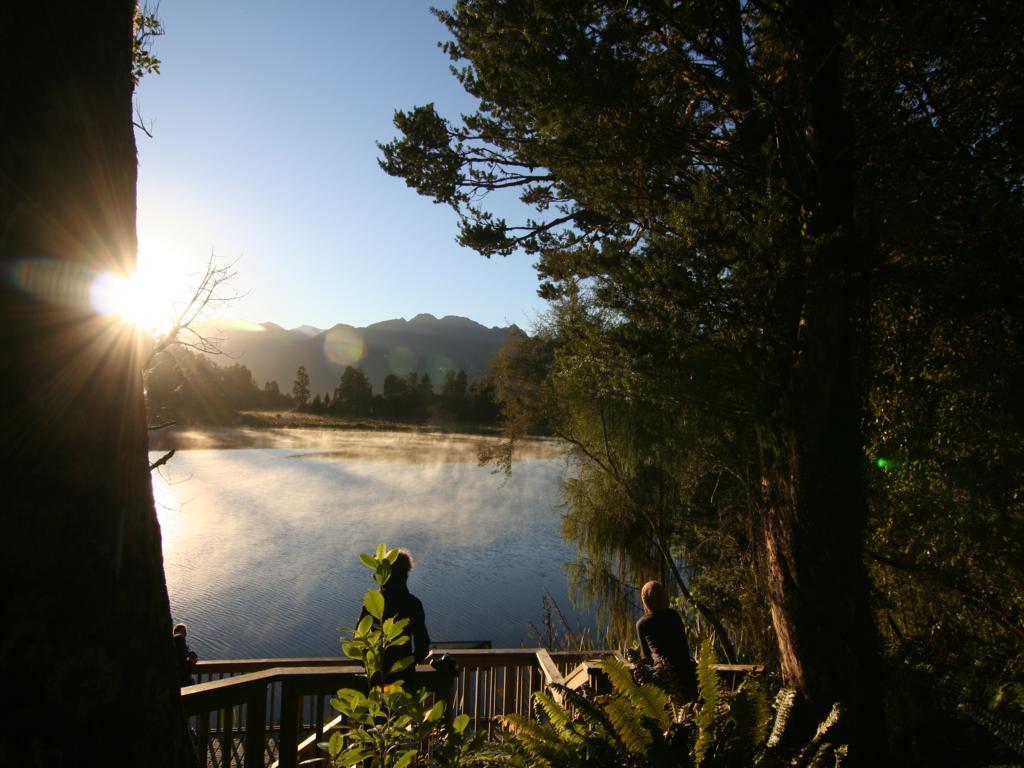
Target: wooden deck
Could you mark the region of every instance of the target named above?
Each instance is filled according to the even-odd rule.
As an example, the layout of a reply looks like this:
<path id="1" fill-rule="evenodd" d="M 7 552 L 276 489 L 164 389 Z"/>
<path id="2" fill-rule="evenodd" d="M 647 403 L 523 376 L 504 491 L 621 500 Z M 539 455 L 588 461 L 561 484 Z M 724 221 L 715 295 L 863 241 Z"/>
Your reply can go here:
<path id="1" fill-rule="evenodd" d="M 196 667 L 197 684 L 182 688 L 182 701 L 204 766 L 224 768 L 294 768 L 301 761 L 318 756 L 317 746 L 335 724 L 329 700 L 339 688 L 366 688 L 360 664 L 339 658 L 203 660 Z M 459 668 L 455 675 L 443 674 L 424 664 L 417 667 L 418 683 L 449 703 L 449 716 L 468 714 L 474 731 L 485 731 L 490 739 L 498 735 L 497 716 L 514 713 L 532 717 L 531 694 L 557 683 L 574 688 L 596 681 L 598 660 L 614 653 L 610 651 L 572 652 L 549 652 L 544 649 L 444 649 L 437 650 L 454 658 Z M 723 665 L 720 671 L 732 676 L 761 671 L 760 665 Z"/>

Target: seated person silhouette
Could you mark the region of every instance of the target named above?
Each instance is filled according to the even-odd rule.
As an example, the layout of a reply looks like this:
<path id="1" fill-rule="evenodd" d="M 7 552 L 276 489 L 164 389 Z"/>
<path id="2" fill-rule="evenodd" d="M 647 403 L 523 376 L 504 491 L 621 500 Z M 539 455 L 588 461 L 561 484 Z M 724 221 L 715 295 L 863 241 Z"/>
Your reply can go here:
<path id="1" fill-rule="evenodd" d="M 383 614 L 384 619 L 392 618 L 396 620 L 410 619 L 403 633 L 411 638 L 411 644 L 389 647 L 385 652 L 383 667 L 386 673 L 394 663 L 411 655 L 415 658 L 414 664 L 394 674 L 385 674 L 385 683 L 403 681 L 406 692 L 413 692 L 415 688 L 415 664 L 423 663 L 429 652 L 430 639 L 425 622 L 425 614 L 421 601 L 409 592 L 407 585 L 408 576 L 415 566 L 409 550 L 401 549 L 391 568 L 390 578 L 381 589 L 385 602 Z M 360 615 L 360 620 L 368 614 L 364 606 Z"/>
<path id="2" fill-rule="evenodd" d="M 195 680 L 191 674 L 198 660 L 197 654 L 190 649 L 187 643 L 187 626 L 183 623 L 177 623 L 172 630 L 172 636 L 178 668 L 179 683 L 182 687 L 194 684 Z"/>
<path id="3" fill-rule="evenodd" d="M 656 681 L 672 695 L 685 702 L 697 699 L 696 668 L 690 652 L 682 619 L 677 611 L 670 607 L 668 594 L 664 586 L 658 581 L 649 581 L 641 589 L 641 598 L 645 613 L 635 624 L 642 656 L 652 662 Z"/>

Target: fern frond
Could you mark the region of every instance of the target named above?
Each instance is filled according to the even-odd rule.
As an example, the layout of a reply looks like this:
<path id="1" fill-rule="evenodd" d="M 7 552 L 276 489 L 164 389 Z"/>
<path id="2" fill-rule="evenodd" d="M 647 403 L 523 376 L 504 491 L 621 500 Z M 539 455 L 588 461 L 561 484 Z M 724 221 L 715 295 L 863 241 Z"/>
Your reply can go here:
<path id="1" fill-rule="evenodd" d="M 603 708 L 579 691 L 560 684 L 556 684 L 551 687 L 560 692 L 567 708 L 576 712 L 585 727 L 596 733 L 610 735 L 615 731 Z"/>
<path id="2" fill-rule="evenodd" d="M 544 692 L 538 691 L 533 694 L 535 705 L 534 709 L 535 713 L 539 709 L 543 714 L 543 718 L 538 714 L 538 719 L 550 724 L 559 730 L 568 722 L 569 718 L 568 712 Z"/>
<path id="3" fill-rule="evenodd" d="M 549 724 L 557 734 L 560 740 L 567 741 L 576 744 L 582 744 L 584 740 L 573 725 L 571 715 L 567 709 L 542 692 L 537 692 L 533 695 L 538 705 L 543 711 Z"/>
<path id="4" fill-rule="evenodd" d="M 759 680 L 753 677 L 747 677 L 741 687 L 748 695 L 753 710 L 754 718 L 752 725 L 752 736 L 756 745 L 761 746 L 767 742 L 772 721 L 772 711 L 767 697 Z"/>
<path id="5" fill-rule="evenodd" d="M 721 693 L 718 674 L 714 667 L 718 662 L 713 642 L 709 637 L 701 645 L 698 656 L 697 676 L 699 697 L 702 703 L 716 709 L 720 702 Z"/>
<path id="6" fill-rule="evenodd" d="M 571 765 L 577 761 L 579 753 L 577 746 L 561 742 L 558 733 L 551 725 L 528 719 L 519 715 L 511 714 L 499 718 L 501 724 L 515 734 L 515 744 L 530 756 L 533 765 L 543 765 L 555 768 Z"/>
<path id="7" fill-rule="evenodd" d="M 807 768 L 834 768 L 837 762 L 834 749 L 832 744 L 827 741 L 819 745 L 813 756 L 807 764 Z"/>
<path id="8" fill-rule="evenodd" d="M 833 706 L 828 716 L 819 725 L 814 736 L 813 741 L 817 742 L 821 741 L 830 733 L 834 730 L 842 718 L 842 710 L 841 706 L 838 702 L 833 704 Z"/>
<path id="9" fill-rule="evenodd" d="M 1008 747 L 1020 757 L 1024 757 L 1024 723 L 995 714 L 983 708 L 964 703 L 959 708 L 991 734 Z"/>
<path id="10" fill-rule="evenodd" d="M 621 695 L 632 695 L 638 687 L 634 681 L 630 669 L 624 664 L 614 657 L 609 657 L 600 661 L 598 665 L 606 674 L 614 690 Z"/>
<path id="11" fill-rule="evenodd" d="M 764 745 L 767 738 L 771 715 L 767 700 L 756 680 L 748 679 L 738 690 L 730 702 L 729 716 L 734 725 L 737 747 L 747 754 L 752 754 Z"/>
<path id="12" fill-rule="evenodd" d="M 830 711 L 829 715 L 819 724 L 814 736 L 801 750 L 797 758 L 792 761 L 792 766 L 807 766 L 807 768 L 822 768 L 825 764 L 825 760 L 835 754 L 835 747 L 826 739 L 835 729 L 842 718 L 842 709 L 839 703 L 835 703 Z"/>
<path id="13" fill-rule="evenodd" d="M 703 763 L 711 746 L 716 742 L 723 727 L 722 723 L 723 717 L 720 711 L 721 695 L 717 671 L 712 666 L 718 662 L 710 637 L 703 642 L 699 651 L 697 673 L 700 704 L 695 718 L 698 732 L 694 748 L 694 753 L 698 767 Z"/>
<path id="14" fill-rule="evenodd" d="M 601 662 L 601 667 L 606 673 L 614 689 L 619 695 L 624 696 L 645 716 L 655 721 L 661 730 L 665 730 L 672 724 L 674 711 L 670 706 L 670 698 L 662 689 L 654 685 L 639 685 L 633 680 L 631 670 L 621 662 L 613 658 L 609 658 Z"/>
<path id="15" fill-rule="evenodd" d="M 645 755 L 653 740 L 650 729 L 645 726 L 642 715 L 633 705 L 629 699 L 624 697 L 614 697 L 605 706 L 605 710 L 617 735 L 629 752 L 639 755 Z"/>
<path id="16" fill-rule="evenodd" d="M 767 744 L 767 748 L 775 748 L 780 744 L 788 728 L 791 715 L 797 699 L 797 691 L 792 688 L 781 688 L 776 696 L 774 704 L 775 718 Z"/>

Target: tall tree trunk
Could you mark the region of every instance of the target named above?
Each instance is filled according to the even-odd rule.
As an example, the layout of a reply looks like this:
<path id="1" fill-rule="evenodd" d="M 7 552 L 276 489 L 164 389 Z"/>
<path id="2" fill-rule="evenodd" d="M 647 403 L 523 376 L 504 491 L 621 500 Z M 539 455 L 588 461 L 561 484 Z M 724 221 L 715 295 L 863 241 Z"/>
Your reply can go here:
<path id="1" fill-rule="evenodd" d="M 87 301 L 92 277 L 104 271 L 130 272 L 136 260 L 136 159 L 132 120 L 131 76 L 134 0 L 31 2 L 5 3 L 0 11 L 0 257 L 2 261 L 0 351 L 0 470 L 3 474 L 2 617 L 0 624 L 0 675 L 9 704 L 0 756 L 3 765 L 188 765 L 190 757 L 170 640 L 170 613 L 147 465 L 147 437 L 135 332 L 121 321 L 96 316 Z"/>
<path id="2" fill-rule="evenodd" d="M 851 124 L 843 109 L 839 41 L 828 2 L 796 0 L 778 18 L 779 32 L 788 38 L 781 47 L 792 55 L 786 66 L 787 101 L 794 107 L 780 118 L 786 185 L 800 204 L 799 263 L 793 265 L 795 278 L 780 295 L 778 338 L 782 340 L 776 359 L 777 387 L 762 405 L 760 435 L 764 488 L 768 507 L 764 524 L 771 609 L 785 682 L 802 693 L 809 718 L 822 719 L 836 701 L 843 707 L 843 738 L 850 741 L 856 764 L 878 764 L 883 736 L 877 644 L 862 553 L 867 515 L 862 431 L 866 293 L 865 247 L 856 229 Z"/>

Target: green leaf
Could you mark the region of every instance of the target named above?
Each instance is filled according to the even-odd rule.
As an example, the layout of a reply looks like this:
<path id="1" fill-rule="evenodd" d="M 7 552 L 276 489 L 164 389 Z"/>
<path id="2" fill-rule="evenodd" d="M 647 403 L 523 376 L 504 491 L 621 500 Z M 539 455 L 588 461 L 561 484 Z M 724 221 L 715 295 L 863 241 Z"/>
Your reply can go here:
<path id="1" fill-rule="evenodd" d="M 412 749 L 404 752 L 394 764 L 393 768 L 406 768 L 411 762 L 414 757 L 418 754 L 418 750 Z"/>
<path id="2" fill-rule="evenodd" d="M 398 547 L 389 551 L 386 556 L 387 562 L 391 565 L 393 565 L 397 558 L 399 554 Z"/>
<path id="3" fill-rule="evenodd" d="M 384 636 L 388 641 L 392 641 L 400 636 L 408 623 L 409 619 L 404 619 L 396 621 L 391 618 L 384 621 L 382 629 Z"/>
<path id="4" fill-rule="evenodd" d="M 408 656 L 399 660 L 392 665 L 388 674 L 394 674 L 407 668 L 413 664 L 414 658 L 413 656 Z"/>
<path id="5" fill-rule="evenodd" d="M 438 701 L 424 714 L 424 722 L 431 723 L 435 722 L 441 718 L 444 713 L 445 703 L 442 701 Z"/>
<path id="6" fill-rule="evenodd" d="M 387 551 L 385 545 L 381 543 L 377 545 L 376 554 L 376 560 L 380 561 L 385 559 Z"/>
<path id="7" fill-rule="evenodd" d="M 377 561 L 370 555 L 365 553 L 361 553 L 359 557 L 362 563 L 368 568 L 372 570 L 376 570 L 377 566 Z"/>
<path id="8" fill-rule="evenodd" d="M 465 730 L 470 721 L 470 717 L 465 714 L 459 714 L 454 720 L 452 726 L 455 733 L 460 734 Z"/>
<path id="9" fill-rule="evenodd" d="M 365 654 L 365 644 L 358 642 L 342 642 L 342 651 L 345 656 L 354 660 L 363 661 Z"/>
<path id="10" fill-rule="evenodd" d="M 334 732 L 331 736 L 328 742 L 328 751 L 332 758 L 333 758 L 340 754 L 343 748 L 343 739 L 340 732 Z"/>
<path id="11" fill-rule="evenodd" d="M 371 755 L 360 747 L 352 747 L 337 757 L 335 761 L 335 766 L 342 768 L 348 768 L 359 765 Z"/>
<path id="12" fill-rule="evenodd" d="M 399 619 L 395 621 L 393 626 L 400 632 L 404 631 L 410 622 L 410 619 Z"/>
<path id="13" fill-rule="evenodd" d="M 370 615 L 379 620 L 382 619 L 384 608 L 384 596 L 379 590 L 368 590 L 364 598 L 364 606 Z"/>
<path id="14" fill-rule="evenodd" d="M 356 629 L 356 638 L 365 638 L 371 630 L 372 624 L 372 615 L 365 615 L 360 621 Z"/>

